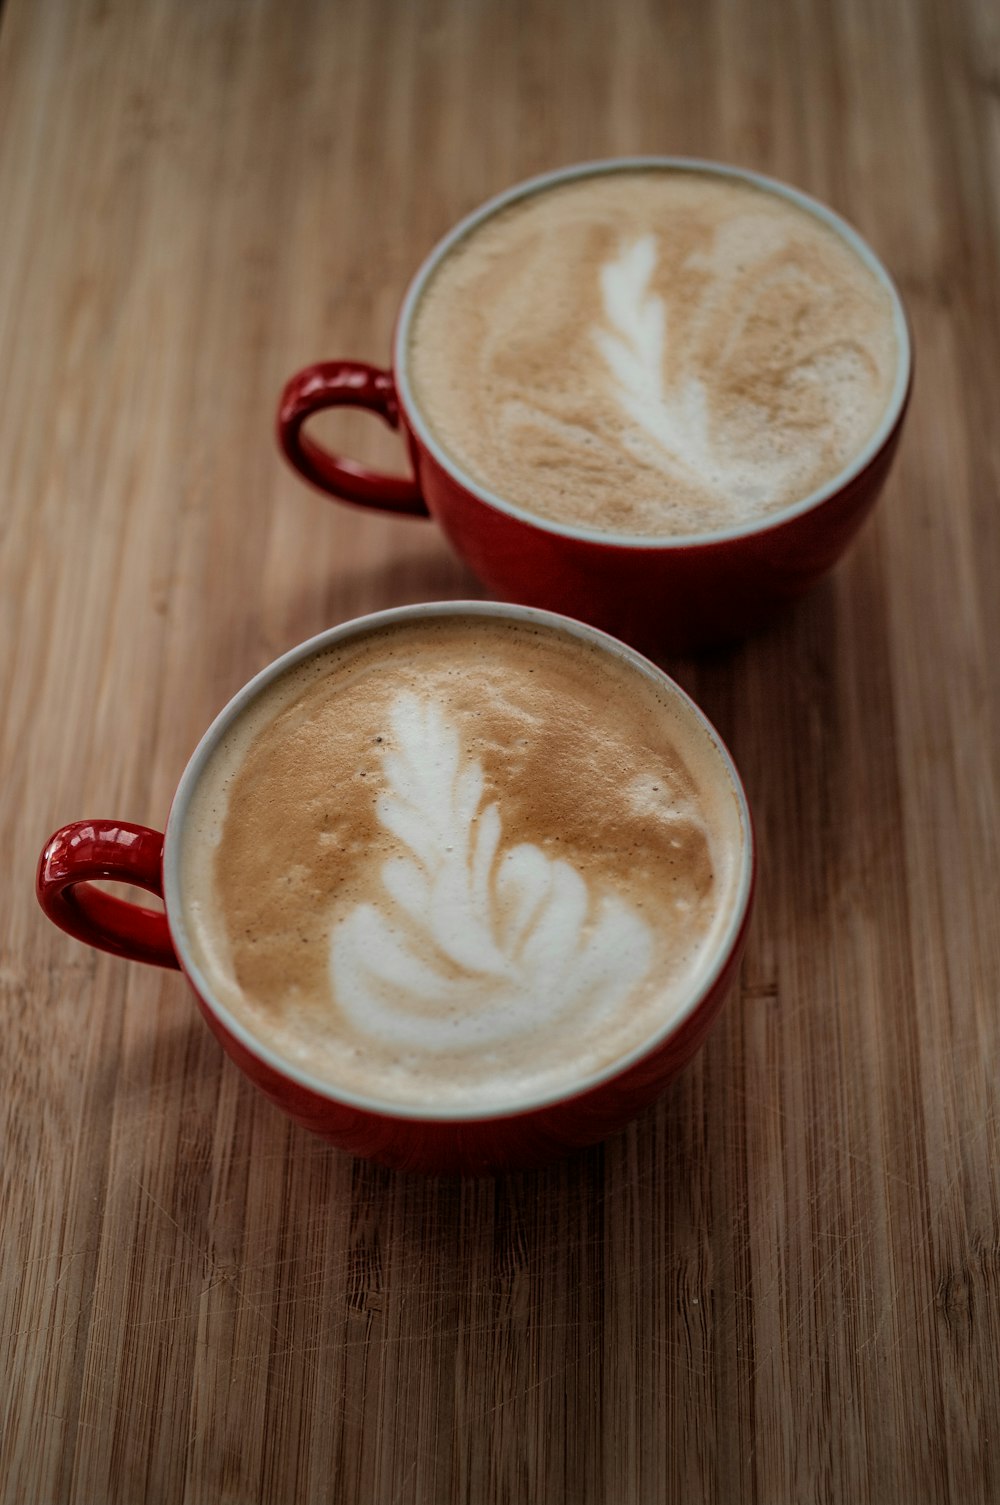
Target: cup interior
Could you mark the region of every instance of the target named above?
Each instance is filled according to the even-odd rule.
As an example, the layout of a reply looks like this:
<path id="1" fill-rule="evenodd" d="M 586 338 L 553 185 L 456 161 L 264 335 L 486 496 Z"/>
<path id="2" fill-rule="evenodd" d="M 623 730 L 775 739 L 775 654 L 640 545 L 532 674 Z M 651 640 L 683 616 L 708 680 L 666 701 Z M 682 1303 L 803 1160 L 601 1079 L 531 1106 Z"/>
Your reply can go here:
<path id="1" fill-rule="evenodd" d="M 166 828 L 163 869 L 165 903 L 171 935 L 184 970 L 195 989 L 230 1035 L 245 1049 L 279 1074 L 323 1098 L 389 1117 L 439 1121 L 480 1121 L 533 1111 L 580 1094 L 617 1075 L 648 1055 L 679 1029 L 712 990 L 740 938 L 751 900 L 754 869 L 754 850 L 751 820 L 745 793 L 733 760 L 713 727 L 686 693 L 658 668 L 628 646 L 589 625 L 537 609 L 499 603 L 470 601 L 427 604 L 379 612 L 329 630 L 294 648 L 259 673 L 226 706 L 203 737 L 180 781 Z M 648 679 L 680 709 L 718 772 L 719 784 L 732 798 L 736 872 L 730 902 L 710 950 L 679 1007 L 675 1002 L 657 1032 L 601 1070 L 573 1081 L 572 1087 L 479 1111 L 437 1103 L 414 1106 L 343 1089 L 277 1054 L 254 1034 L 221 997 L 198 960 L 185 914 L 181 855 L 186 822 L 198 785 L 216 750 L 238 720 L 279 677 L 330 648 L 408 621 L 466 617 L 517 621 L 553 629 L 599 649 Z"/>
<path id="2" fill-rule="evenodd" d="M 900 294 L 890 274 L 872 248 L 848 222 L 822 202 L 785 183 L 750 170 L 701 159 L 646 156 L 586 162 L 546 173 L 521 182 L 491 199 L 460 221 L 432 250 L 411 281 L 401 308 L 394 339 L 393 369 L 397 393 L 408 423 L 422 446 L 454 481 L 482 502 L 546 533 L 627 549 L 675 549 L 722 543 L 766 532 L 816 508 L 841 491 L 870 465 L 892 436 L 904 412 L 912 378 L 912 347 L 908 322 Z M 417 402 L 409 372 L 410 331 L 424 291 L 439 265 L 463 239 L 492 216 L 523 199 L 575 180 L 619 172 L 657 169 L 705 174 L 752 185 L 791 203 L 821 221 L 845 241 L 884 289 L 890 301 L 898 358 L 896 375 L 886 408 L 872 436 L 843 469 L 806 496 L 767 515 L 726 527 L 694 533 L 655 536 L 608 532 L 550 519 L 525 509 L 472 478 L 438 440 Z"/>

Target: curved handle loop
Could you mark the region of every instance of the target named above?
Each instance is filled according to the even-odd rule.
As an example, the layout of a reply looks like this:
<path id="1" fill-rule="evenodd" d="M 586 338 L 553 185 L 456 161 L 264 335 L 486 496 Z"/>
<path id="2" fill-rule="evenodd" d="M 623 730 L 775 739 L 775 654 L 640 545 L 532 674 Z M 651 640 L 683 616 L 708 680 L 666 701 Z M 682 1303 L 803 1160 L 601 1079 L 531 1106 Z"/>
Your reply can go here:
<path id="1" fill-rule="evenodd" d="M 428 510 L 415 480 L 381 474 L 343 457 L 332 454 L 304 432 L 304 424 L 314 413 L 337 406 L 361 407 L 376 413 L 394 430 L 400 421 L 398 403 L 391 373 L 360 362 L 334 361 L 319 363 L 302 370 L 287 383 L 281 398 L 277 420 L 277 437 L 284 454 L 300 475 L 323 491 L 352 503 L 398 514 L 428 516 Z"/>
<path id="2" fill-rule="evenodd" d="M 47 916 L 65 932 L 91 945 L 122 957 L 179 969 L 165 914 L 121 899 L 93 886 L 92 879 L 111 879 L 140 886 L 162 898 L 163 835 L 146 827 L 118 821 L 81 821 L 63 827 L 49 839 L 40 857 L 36 881 L 36 895 Z"/>

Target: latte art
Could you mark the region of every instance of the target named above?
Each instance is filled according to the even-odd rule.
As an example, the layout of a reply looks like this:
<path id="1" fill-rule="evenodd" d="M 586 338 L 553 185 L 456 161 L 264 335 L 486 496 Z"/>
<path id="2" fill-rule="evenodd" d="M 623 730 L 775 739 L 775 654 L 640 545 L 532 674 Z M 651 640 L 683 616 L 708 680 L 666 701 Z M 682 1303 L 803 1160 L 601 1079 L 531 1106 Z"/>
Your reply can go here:
<path id="1" fill-rule="evenodd" d="M 660 1030 L 692 994 L 734 909 L 742 842 L 738 805 L 721 756 L 692 709 L 634 667 L 571 635 L 533 623 L 469 614 L 388 626 L 337 645 L 277 679 L 244 713 L 202 774 L 187 816 L 182 859 L 186 932 L 211 991 L 269 1050 L 332 1086 L 391 1104 L 502 1110 L 527 1098 L 563 1089 L 627 1056 Z"/>
<path id="2" fill-rule="evenodd" d="M 485 803 L 482 765 L 463 756 L 458 736 L 436 705 L 405 694 L 390 711 L 397 751 L 386 758 L 387 791 L 380 796 L 376 814 L 407 854 L 389 859 L 382 867 L 383 902 L 357 906 L 335 929 L 330 953 L 334 995 L 359 1032 L 394 1037 L 405 1045 L 450 1050 L 528 1035 L 542 1023 L 571 1012 L 581 1025 L 615 1012 L 647 974 L 654 952 L 649 928 L 629 905 L 614 894 L 595 895 L 576 868 L 527 841 L 502 849 L 502 817 L 497 803 Z"/>
<path id="3" fill-rule="evenodd" d="M 527 511 L 600 530 L 654 536 L 712 531 L 776 512 L 833 479 L 867 443 L 887 406 L 899 363 L 891 300 L 874 273 L 839 234 L 795 203 L 735 178 L 694 171 L 645 169 L 596 174 L 559 183 L 500 209 L 460 239 L 432 274 L 414 314 L 409 350 L 415 399 L 442 445 L 473 480 Z"/>
<path id="4" fill-rule="evenodd" d="M 784 495 L 798 463 L 794 453 L 746 453 L 741 459 L 728 452 L 713 429 L 706 379 L 687 372 L 668 392 L 664 375 L 669 359 L 669 333 L 665 301 L 648 290 L 658 257 L 657 238 L 647 234 L 600 269 L 606 324 L 594 332 L 610 378 L 608 390 L 647 443 L 638 443 L 630 429 L 623 430 L 622 445 L 635 451 L 638 461 L 653 464 L 675 483 L 705 487 L 720 508 L 730 499 L 753 505 L 766 504 L 769 495 Z M 810 380 L 810 365 L 803 361 L 792 377 L 797 384 Z"/>

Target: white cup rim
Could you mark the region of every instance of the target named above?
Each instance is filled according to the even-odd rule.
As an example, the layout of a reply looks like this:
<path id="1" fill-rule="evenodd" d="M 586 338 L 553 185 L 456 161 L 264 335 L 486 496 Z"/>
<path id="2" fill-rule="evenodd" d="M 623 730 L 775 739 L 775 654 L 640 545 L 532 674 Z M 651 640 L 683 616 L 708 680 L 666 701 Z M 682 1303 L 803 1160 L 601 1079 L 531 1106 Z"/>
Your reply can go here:
<path id="1" fill-rule="evenodd" d="M 516 1117 L 574 1099 L 619 1075 L 660 1048 L 695 1013 L 713 989 L 738 943 L 751 904 L 755 872 L 755 842 L 748 802 L 738 770 L 718 732 L 690 696 L 663 671 L 627 644 L 585 623 L 541 609 L 504 603 L 466 600 L 429 603 L 393 608 L 356 618 L 325 631 L 287 651 L 255 675 L 219 712 L 190 758 L 173 798 L 164 836 L 163 893 L 169 931 L 179 960 L 190 982 L 228 1033 L 250 1054 L 278 1074 L 330 1102 L 394 1120 L 421 1122 L 476 1123 Z M 464 1106 L 404 1104 L 340 1087 L 299 1067 L 268 1047 L 219 999 L 195 957 L 185 922 L 180 871 L 183 828 L 193 794 L 210 758 L 233 723 L 274 680 L 308 658 L 332 646 L 400 622 L 463 616 L 493 617 L 553 627 L 608 651 L 641 671 L 684 703 L 717 751 L 735 797 L 741 832 L 740 868 L 730 918 L 708 964 L 685 1001 L 654 1034 L 606 1068 L 582 1076 L 570 1086 L 479 1111 Z"/>
<path id="2" fill-rule="evenodd" d="M 908 321 L 898 288 L 881 259 L 853 226 L 823 202 L 777 179 L 746 168 L 698 158 L 647 155 L 594 160 L 549 171 L 519 182 L 485 202 L 455 225 L 433 248 L 409 284 L 397 321 L 393 347 L 393 374 L 397 394 L 408 423 L 421 443 L 453 480 L 483 503 L 546 533 L 592 543 L 636 550 L 678 549 L 726 543 L 765 533 L 815 509 L 850 485 L 876 458 L 892 434 L 904 410 L 912 378 L 912 345 Z M 435 438 L 416 400 L 408 369 L 409 332 L 417 306 L 430 277 L 455 244 L 486 219 L 516 201 L 563 182 L 616 172 L 653 169 L 698 172 L 749 183 L 795 204 L 833 229 L 871 270 L 890 298 L 899 359 L 894 384 L 881 421 L 865 445 L 840 472 L 804 497 L 771 514 L 726 528 L 697 533 L 654 536 L 614 533 L 548 519 L 510 501 L 473 479 Z"/>

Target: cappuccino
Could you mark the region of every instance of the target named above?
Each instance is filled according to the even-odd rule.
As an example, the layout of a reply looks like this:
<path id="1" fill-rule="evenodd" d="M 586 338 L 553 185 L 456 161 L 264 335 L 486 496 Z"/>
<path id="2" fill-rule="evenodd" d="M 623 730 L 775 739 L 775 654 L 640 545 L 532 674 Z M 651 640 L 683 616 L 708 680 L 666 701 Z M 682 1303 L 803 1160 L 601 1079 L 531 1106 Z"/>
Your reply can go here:
<path id="1" fill-rule="evenodd" d="M 741 807 L 726 760 L 699 714 L 683 697 L 630 661 L 544 622 L 466 612 L 380 624 L 322 649 L 265 686 L 221 739 L 199 777 L 184 822 L 181 856 L 183 922 L 192 954 L 212 993 L 268 1050 L 334 1089 L 403 1110 L 498 1112 L 564 1092 L 640 1050 L 693 998 L 706 979 L 737 911 L 747 852 Z"/>
<path id="2" fill-rule="evenodd" d="M 500 499 L 559 524 L 648 538 L 710 533 L 755 523 L 805 498 L 840 476 L 873 437 L 889 405 L 900 359 L 893 302 L 883 281 L 842 234 L 794 201 L 737 176 L 694 169 L 644 167 L 591 172 L 529 193 L 470 228 L 433 270 L 414 311 L 407 355 L 413 397 L 440 446 L 459 470 Z"/>

